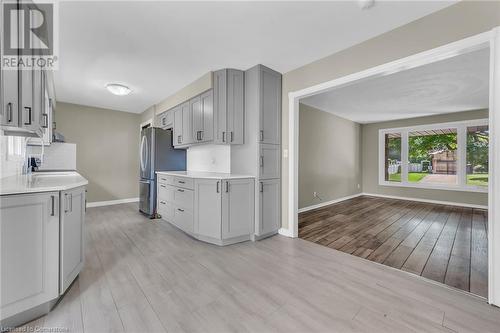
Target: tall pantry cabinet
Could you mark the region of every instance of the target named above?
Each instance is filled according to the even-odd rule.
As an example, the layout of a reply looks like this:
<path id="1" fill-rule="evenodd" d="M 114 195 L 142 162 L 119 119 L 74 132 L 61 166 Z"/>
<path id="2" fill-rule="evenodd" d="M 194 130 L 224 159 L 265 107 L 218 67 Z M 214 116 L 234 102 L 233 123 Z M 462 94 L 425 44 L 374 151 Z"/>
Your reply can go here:
<path id="1" fill-rule="evenodd" d="M 276 234 L 281 226 L 281 92 L 281 74 L 263 65 L 256 65 L 245 72 L 245 144 L 231 146 L 231 172 L 236 173 L 252 174 L 255 178 L 255 239 L 261 239 Z"/>

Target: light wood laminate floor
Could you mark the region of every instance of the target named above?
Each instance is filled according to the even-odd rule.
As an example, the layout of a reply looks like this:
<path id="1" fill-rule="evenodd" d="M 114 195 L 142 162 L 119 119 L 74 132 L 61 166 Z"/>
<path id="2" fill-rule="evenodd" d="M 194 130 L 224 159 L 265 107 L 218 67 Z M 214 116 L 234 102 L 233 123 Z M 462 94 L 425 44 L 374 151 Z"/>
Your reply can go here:
<path id="1" fill-rule="evenodd" d="M 86 262 L 83 271 L 59 304 L 50 314 L 27 325 L 33 327 L 61 327 L 75 332 L 365 332 L 498 332 L 500 325 L 500 310 L 487 304 L 484 300 L 425 280 L 413 275 L 380 265 L 303 240 L 277 236 L 254 243 L 248 242 L 226 247 L 219 247 L 196 241 L 165 222 L 154 222 L 139 215 L 135 203 L 88 209 L 86 221 Z"/>
<path id="2" fill-rule="evenodd" d="M 488 291 L 487 210 L 422 203 L 392 199 L 362 196 L 299 214 L 299 237 L 334 249 L 425 277 L 438 282 L 485 297 Z"/>

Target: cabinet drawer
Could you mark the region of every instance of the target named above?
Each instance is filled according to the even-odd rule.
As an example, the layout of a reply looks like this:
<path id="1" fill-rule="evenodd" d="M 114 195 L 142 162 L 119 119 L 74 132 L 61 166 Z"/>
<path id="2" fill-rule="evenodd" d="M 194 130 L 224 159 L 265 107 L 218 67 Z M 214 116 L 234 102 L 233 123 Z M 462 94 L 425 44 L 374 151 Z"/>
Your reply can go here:
<path id="1" fill-rule="evenodd" d="M 194 180 L 193 178 L 181 177 L 174 177 L 173 181 L 173 185 L 187 189 L 194 189 Z"/>
<path id="2" fill-rule="evenodd" d="M 183 208 L 179 207 L 176 207 L 174 213 L 174 218 L 173 220 L 174 224 L 182 230 L 189 233 L 193 233 L 194 227 L 193 228 L 194 222 L 194 220 L 192 212 Z"/>
<path id="3" fill-rule="evenodd" d="M 174 178 L 173 176 L 163 175 L 159 174 L 157 177 L 158 183 L 172 185 L 174 185 Z"/>
<path id="4" fill-rule="evenodd" d="M 166 201 L 162 200 L 158 200 L 158 213 L 162 216 L 160 217 L 168 221 L 172 222 L 174 218 L 174 206 L 170 203 Z"/>
<path id="5" fill-rule="evenodd" d="M 170 185 L 162 184 L 160 183 L 158 187 L 158 200 L 166 201 L 169 202 L 173 202 L 174 200 L 174 195 L 175 187 L 174 187 Z"/>
<path id="6" fill-rule="evenodd" d="M 178 187 L 173 187 L 173 203 L 178 207 L 184 208 L 192 211 L 193 209 L 194 195 L 193 190 L 186 189 Z"/>

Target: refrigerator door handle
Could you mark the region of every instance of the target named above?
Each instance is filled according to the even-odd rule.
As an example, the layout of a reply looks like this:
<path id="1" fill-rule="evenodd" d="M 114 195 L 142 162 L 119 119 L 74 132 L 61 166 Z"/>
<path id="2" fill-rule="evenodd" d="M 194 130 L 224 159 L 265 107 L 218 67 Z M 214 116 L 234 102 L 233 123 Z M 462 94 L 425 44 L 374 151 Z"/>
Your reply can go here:
<path id="1" fill-rule="evenodd" d="M 141 157 L 140 161 L 141 167 L 141 171 L 144 172 L 146 166 L 147 156 L 147 137 L 145 136 L 142 137 L 141 146 Z"/>

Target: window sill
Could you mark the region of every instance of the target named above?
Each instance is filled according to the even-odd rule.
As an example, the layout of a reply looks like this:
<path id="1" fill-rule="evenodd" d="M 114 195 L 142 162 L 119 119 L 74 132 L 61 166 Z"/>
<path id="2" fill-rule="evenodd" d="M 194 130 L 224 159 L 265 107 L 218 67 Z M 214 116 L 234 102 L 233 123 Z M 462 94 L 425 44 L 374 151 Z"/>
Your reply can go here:
<path id="1" fill-rule="evenodd" d="M 488 193 L 488 187 L 476 186 L 469 186 L 449 185 L 431 184 L 433 185 L 427 184 L 415 184 L 404 182 L 396 182 L 380 181 L 379 186 L 399 187 L 412 188 L 424 189 L 437 190 L 445 190 L 454 191 L 469 192 L 484 193 Z"/>

